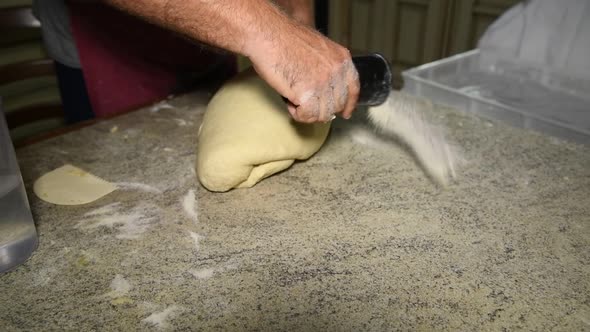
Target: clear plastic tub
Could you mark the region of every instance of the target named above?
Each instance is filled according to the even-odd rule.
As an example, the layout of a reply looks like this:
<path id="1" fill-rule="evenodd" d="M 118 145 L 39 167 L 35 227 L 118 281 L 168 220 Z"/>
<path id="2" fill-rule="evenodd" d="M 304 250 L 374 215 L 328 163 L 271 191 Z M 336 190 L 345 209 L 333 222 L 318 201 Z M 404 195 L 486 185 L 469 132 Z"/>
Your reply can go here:
<path id="1" fill-rule="evenodd" d="M 516 126 L 537 130 L 547 134 L 590 145 L 590 81 L 570 75 L 555 72 L 543 67 L 494 54 L 474 50 L 404 71 L 404 91 L 414 95 L 424 97 L 438 103 L 493 119 L 501 120 Z"/>
<path id="2" fill-rule="evenodd" d="M 7 271 L 27 260 L 36 248 L 38 243 L 36 230 L 28 202 L 20 171 L 18 165 L 13 147 L 0 105 L 0 273 Z"/>

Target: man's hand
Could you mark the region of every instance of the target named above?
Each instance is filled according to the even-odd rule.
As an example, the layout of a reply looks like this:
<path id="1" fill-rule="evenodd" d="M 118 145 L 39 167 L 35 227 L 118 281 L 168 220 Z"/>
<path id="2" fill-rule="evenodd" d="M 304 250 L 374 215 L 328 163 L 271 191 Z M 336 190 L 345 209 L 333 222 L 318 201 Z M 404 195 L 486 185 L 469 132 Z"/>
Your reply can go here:
<path id="1" fill-rule="evenodd" d="M 309 22 L 313 22 L 313 0 L 273 0 L 288 14 L 292 15 L 293 19 L 286 18 L 281 12 L 269 11 L 266 17 L 269 26 L 274 27 L 263 33 L 254 36 L 244 50 L 260 76 L 289 101 L 288 106 L 289 112 L 297 122 L 328 122 L 339 112 L 343 117 L 349 118 L 356 104 L 359 92 L 358 75 L 350 57 L 348 50 L 326 38 L 308 26 L 313 26 Z"/>
<path id="2" fill-rule="evenodd" d="M 121 0 L 104 0 L 112 5 L 196 40 L 246 56 L 250 59 L 259 75 L 290 102 L 289 111 L 295 120 L 305 122 L 330 121 L 334 114 L 340 114 L 345 118 L 349 118 L 355 106 L 359 92 L 358 75 L 347 50 L 294 19 L 289 17 L 267 0 L 137 0 L 133 1 Z"/>
<path id="3" fill-rule="evenodd" d="M 265 38 L 254 41 L 246 52 L 260 76 L 266 81 L 290 102 L 288 106 L 289 112 L 296 121 L 309 123 L 330 121 L 335 114 L 339 113 L 345 118 L 350 118 L 356 104 L 359 92 L 358 75 L 350 57 L 348 50 L 324 37 L 317 32 L 300 24 L 286 20 L 286 24 L 274 26 L 282 28 L 276 30 Z"/>

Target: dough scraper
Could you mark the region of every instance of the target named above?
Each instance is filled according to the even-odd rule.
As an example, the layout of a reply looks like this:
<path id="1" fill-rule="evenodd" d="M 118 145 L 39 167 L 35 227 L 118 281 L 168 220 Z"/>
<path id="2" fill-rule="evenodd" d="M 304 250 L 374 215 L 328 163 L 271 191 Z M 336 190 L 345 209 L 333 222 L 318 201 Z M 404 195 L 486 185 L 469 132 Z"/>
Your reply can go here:
<path id="1" fill-rule="evenodd" d="M 456 160 L 455 152 L 447 143 L 443 130 L 431 125 L 426 117 L 426 111 L 433 109 L 433 104 L 408 94 L 392 90 L 392 75 L 390 67 L 387 61 L 382 55 L 375 53 L 370 55 L 354 56 L 352 60 L 358 72 L 360 84 L 360 92 L 357 104 L 361 106 L 368 106 L 368 117 L 372 125 L 381 133 L 398 138 L 410 147 L 419 162 L 430 178 L 440 185 L 445 186 L 456 176 L 455 170 Z"/>
<path id="2" fill-rule="evenodd" d="M 360 86 L 360 90 L 357 105 L 362 106 L 377 106 L 383 104 L 389 96 L 392 90 L 392 73 L 388 61 L 380 54 L 374 53 L 367 55 L 353 56 L 352 61 L 358 73 Z"/>

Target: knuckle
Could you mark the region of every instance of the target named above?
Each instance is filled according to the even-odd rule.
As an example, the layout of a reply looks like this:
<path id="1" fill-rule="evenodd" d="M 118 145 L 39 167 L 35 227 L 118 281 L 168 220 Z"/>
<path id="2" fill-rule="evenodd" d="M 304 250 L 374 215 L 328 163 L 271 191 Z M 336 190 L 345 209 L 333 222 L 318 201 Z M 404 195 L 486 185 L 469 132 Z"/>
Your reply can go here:
<path id="1" fill-rule="evenodd" d="M 340 45 L 339 44 L 340 55 L 344 56 L 346 58 L 350 57 L 351 54 L 349 49 L 347 49 L 347 48 Z"/>
<path id="2" fill-rule="evenodd" d="M 317 117 L 313 111 L 309 109 L 306 109 L 301 112 L 300 113 L 297 120 L 298 122 L 307 123 L 313 122 L 315 117 Z"/>

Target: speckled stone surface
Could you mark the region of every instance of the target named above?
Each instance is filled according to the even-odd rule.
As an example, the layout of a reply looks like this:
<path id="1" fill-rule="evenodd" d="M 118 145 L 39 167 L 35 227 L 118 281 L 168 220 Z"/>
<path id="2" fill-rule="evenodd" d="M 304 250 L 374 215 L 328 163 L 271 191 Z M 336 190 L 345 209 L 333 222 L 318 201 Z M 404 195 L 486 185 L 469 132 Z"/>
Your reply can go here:
<path id="1" fill-rule="evenodd" d="M 192 94 L 169 101 L 175 108 L 145 109 L 21 149 L 18 154 L 41 241 L 38 249 L 27 263 L 0 277 L 0 329 L 33 331 L 64 330 L 131 331 L 135 330 L 270 331 L 512 330 L 590 330 L 590 149 L 522 130 L 442 110 L 436 119 L 450 128 L 452 138 L 463 148 L 466 161 L 457 183 L 443 191 L 435 187 L 403 149 L 375 138 L 358 119 L 352 122 L 336 121 L 328 142 L 316 156 L 250 188 L 222 194 L 208 192 L 197 184 L 193 169 L 196 136 L 206 95 Z M 69 162 L 109 181 L 121 183 L 122 188 L 93 203 L 75 207 L 56 206 L 41 201 L 30 191 L 37 176 Z"/>

